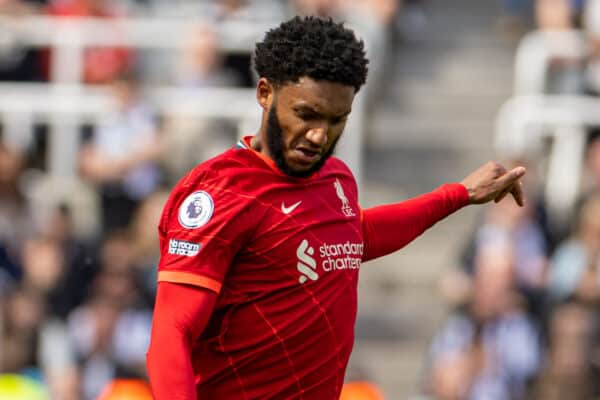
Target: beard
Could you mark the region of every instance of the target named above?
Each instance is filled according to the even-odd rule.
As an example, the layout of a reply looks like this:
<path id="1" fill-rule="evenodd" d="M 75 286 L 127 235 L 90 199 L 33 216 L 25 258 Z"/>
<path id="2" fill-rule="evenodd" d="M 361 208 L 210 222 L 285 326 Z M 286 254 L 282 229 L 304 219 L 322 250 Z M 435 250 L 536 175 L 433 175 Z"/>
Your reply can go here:
<path id="1" fill-rule="evenodd" d="M 285 159 L 285 147 L 282 130 L 277 113 L 276 105 L 272 104 L 267 119 L 266 131 L 267 143 L 271 157 L 280 171 L 289 176 L 293 177 L 306 178 L 319 170 L 333 153 L 340 136 L 338 136 L 327 151 L 319 159 L 314 165 L 305 170 L 295 170 L 289 165 Z"/>

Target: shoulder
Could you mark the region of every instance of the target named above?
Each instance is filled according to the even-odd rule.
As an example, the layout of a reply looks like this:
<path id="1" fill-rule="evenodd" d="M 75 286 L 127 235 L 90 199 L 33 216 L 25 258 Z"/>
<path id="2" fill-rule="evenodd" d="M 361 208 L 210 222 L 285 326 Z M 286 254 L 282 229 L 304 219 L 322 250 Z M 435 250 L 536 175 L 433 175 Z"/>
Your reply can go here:
<path id="1" fill-rule="evenodd" d="M 169 198 L 164 208 L 163 217 L 167 219 L 173 210 L 177 210 L 185 203 L 192 203 L 195 199 L 200 200 L 207 205 L 221 207 L 231 204 L 247 203 L 250 199 L 240 190 L 243 177 L 249 174 L 248 165 L 245 161 L 242 152 L 232 149 L 199 164 L 180 179 L 171 191 Z"/>
<path id="2" fill-rule="evenodd" d="M 185 192 L 194 191 L 199 188 L 205 188 L 209 187 L 226 189 L 236 187 L 244 177 L 250 174 L 251 164 L 245 150 L 234 149 L 230 149 L 213 158 L 200 163 L 181 179 L 176 186 L 176 190 Z"/>
<path id="3" fill-rule="evenodd" d="M 323 173 L 326 175 L 332 174 L 346 176 L 354 180 L 354 176 L 352 172 L 346 163 L 338 157 L 332 156 L 327 161 L 323 169 Z"/>

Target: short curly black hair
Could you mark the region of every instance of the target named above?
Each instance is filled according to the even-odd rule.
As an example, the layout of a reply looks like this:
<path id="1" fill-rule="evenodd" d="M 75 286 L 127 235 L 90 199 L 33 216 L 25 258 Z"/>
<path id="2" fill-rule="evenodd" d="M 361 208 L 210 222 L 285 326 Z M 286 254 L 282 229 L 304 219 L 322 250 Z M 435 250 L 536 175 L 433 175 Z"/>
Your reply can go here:
<path id="1" fill-rule="evenodd" d="M 363 41 L 357 39 L 353 31 L 344 27 L 343 23 L 336 23 L 331 18 L 325 19 L 314 17 L 301 17 L 297 16 L 266 32 L 263 42 L 257 42 L 254 57 L 254 67 L 260 78 L 264 77 L 276 84 L 282 84 L 290 82 L 296 82 L 302 77 L 306 76 L 316 80 L 324 80 L 353 86 L 357 92 L 366 80 L 368 70 Z"/>

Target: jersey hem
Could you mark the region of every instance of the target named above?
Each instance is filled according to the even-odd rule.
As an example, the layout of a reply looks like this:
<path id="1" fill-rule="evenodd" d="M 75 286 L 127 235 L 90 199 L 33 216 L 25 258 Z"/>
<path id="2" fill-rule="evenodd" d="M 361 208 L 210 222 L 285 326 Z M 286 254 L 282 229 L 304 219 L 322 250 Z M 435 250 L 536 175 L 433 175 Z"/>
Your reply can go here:
<path id="1" fill-rule="evenodd" d="M 187 272 L 179 271 L 158 271 L 158 282 L 164 282 L 188 284 L 194 286 L 198 286 L 212 290 L 218 294 L 220 292 L 222 285 L 221 283 L 214 279 Z"/>

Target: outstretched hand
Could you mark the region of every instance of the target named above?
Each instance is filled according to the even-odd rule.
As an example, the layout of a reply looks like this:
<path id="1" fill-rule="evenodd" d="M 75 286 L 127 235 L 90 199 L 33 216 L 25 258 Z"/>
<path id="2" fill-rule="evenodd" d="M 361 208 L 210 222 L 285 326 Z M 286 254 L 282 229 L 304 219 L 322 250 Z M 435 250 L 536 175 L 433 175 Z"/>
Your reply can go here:
<path id="1" fill-rule="evenodd" d="M 497 203 L 510 193 L 520 207 L 524 205 L 524 196 L 520 179 L 526 172 L 525 168 L 521 166 L 508 170 L 500 164 L 493 161 L 490 161 L 485 164 L 467 176 L 461 183 L 468 189 L 470 204 L 479 204 L 486 203 L 493 200 Z"/>

